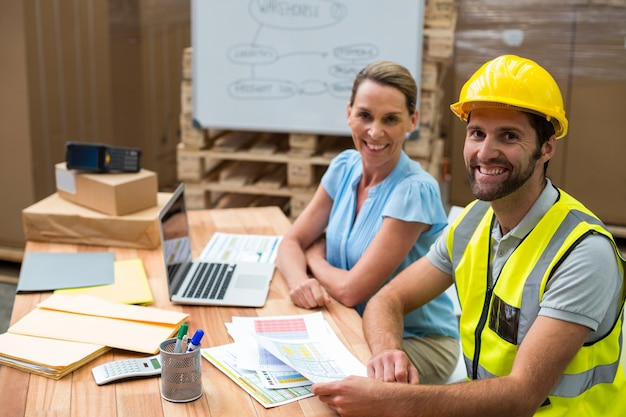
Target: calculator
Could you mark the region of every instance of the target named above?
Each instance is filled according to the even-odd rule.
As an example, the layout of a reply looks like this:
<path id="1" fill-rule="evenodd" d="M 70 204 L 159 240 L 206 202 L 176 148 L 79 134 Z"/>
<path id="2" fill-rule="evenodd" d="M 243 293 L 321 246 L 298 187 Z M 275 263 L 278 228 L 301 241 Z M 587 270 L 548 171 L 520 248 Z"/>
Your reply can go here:
<path id="1" fill-rule="evenodd" d="M 101 385 L 116 381 L 132 378 L 156 376 L 161 374 L 161 365 L 159 355 L 148 357 L 119 360 L 106 363 L 92 368 L 92 373 L 97 384 Z"/>

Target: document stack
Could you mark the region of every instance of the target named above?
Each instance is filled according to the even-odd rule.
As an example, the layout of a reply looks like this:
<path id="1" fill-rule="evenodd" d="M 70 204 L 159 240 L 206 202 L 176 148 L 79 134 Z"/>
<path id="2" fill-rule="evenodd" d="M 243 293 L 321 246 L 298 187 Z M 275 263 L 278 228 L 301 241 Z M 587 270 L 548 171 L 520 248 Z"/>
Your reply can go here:
<path id="1" fill-rule="evenodd" d="M 226 326 L 235 343 L 201 350 L 204 357 L 251 395 L 266 408 L 277 406 L 312 396 L 309 386 L 314 383 L 339 380 L 351 375 L 366 376 L 366 367 L 348 351 L 323 318 L 322 313 L 298 315 L 261 317 L 234 317 Z"/>

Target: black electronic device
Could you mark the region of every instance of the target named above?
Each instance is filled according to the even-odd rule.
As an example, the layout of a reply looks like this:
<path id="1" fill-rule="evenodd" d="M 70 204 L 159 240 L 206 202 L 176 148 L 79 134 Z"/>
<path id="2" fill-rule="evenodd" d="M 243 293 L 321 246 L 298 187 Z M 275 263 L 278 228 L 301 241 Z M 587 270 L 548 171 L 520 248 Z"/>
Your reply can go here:
<path id="1" fill-rule="evenodd" d="M 120 171 L 121 172 L 138 172 L 141 167 L 140 160 L 142 151 L 138 148 L 115 147 L 100 143 L 76 142 L 71 141 L 66 143 L 66 165 L 68 169 L 73 169 L 100 172 Z"/>

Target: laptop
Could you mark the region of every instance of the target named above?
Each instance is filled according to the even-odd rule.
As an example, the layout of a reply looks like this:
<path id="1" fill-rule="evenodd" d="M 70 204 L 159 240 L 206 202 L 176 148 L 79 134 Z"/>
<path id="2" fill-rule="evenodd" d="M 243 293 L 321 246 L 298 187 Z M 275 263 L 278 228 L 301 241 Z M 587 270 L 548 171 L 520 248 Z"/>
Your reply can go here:
<path id="1" fill-rule="evenodd" d="M 167 203 L 159 212 L 159 224 L 170 300 L 178 304 L 226 306 L 261 307 L 265 304 L 275 267 L 274 263 L 264 262 L 231 261 L 202 259 L 192 259 L 190 233 L 184 191 L 184 183 L 180 183 Z"/>

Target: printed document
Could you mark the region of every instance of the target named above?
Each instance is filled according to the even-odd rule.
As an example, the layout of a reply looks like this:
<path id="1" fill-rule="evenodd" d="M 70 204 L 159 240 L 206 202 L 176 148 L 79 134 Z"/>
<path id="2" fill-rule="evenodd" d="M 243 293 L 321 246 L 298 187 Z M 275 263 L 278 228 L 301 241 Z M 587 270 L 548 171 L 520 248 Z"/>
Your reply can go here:
<path id="1" fill-rule="evenodd" d="M 220 346 L 208 348 L 202 348 L 201 353 L 203 357 L 215 366 L 249 394 L 257 401 L 266 408 L 271 408 L 313 396 L 308 386 L 288 388 L 271 389 L 266 387 L 258 373 L 254 371 L 242 369 L 237 366 L 237 362 L 234 343 Z"/>
<path id="2" fill-rule="evenodd" d="M 341 342 L 323 317 L 321 312 L 308 314 L 284 316 L 254 317 L 233 317 L 232 323 L 226 323 L 226 327 L 235 341 L 233 344 L 203 350 L 203 356 L 267 407 L 267 398 L 258 392 L 291 389 L 305 390 L 311 383 L 339 380 L 351 375 L 366 376 L 366 368 Z M 294 401 L 303 397 L 298 396 L 288 401 Z"/>

